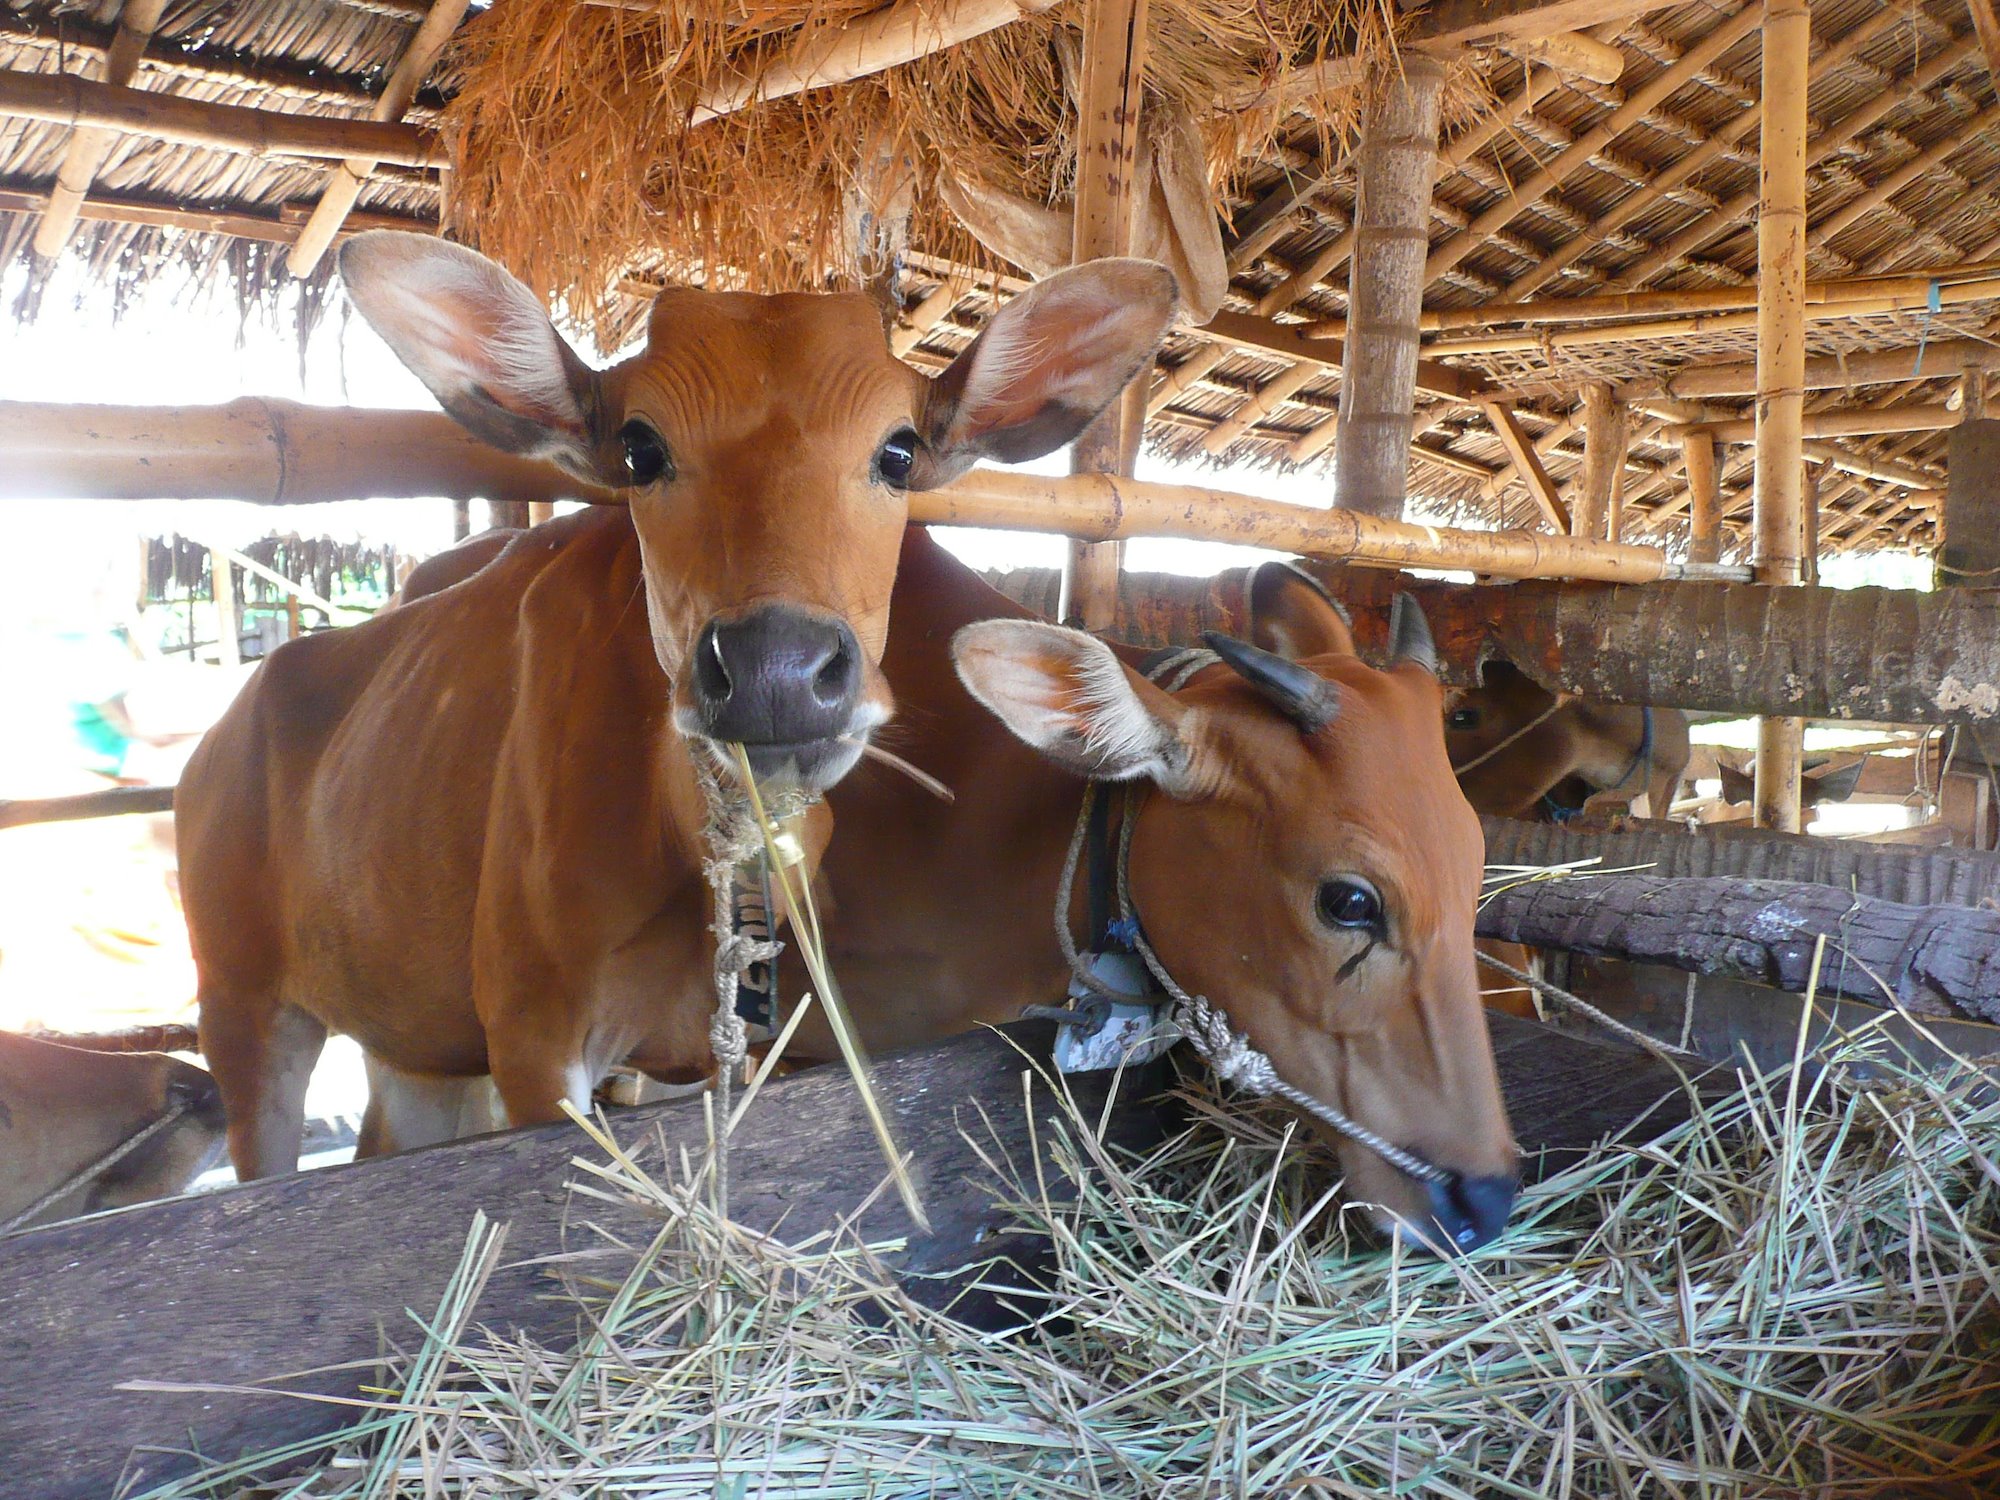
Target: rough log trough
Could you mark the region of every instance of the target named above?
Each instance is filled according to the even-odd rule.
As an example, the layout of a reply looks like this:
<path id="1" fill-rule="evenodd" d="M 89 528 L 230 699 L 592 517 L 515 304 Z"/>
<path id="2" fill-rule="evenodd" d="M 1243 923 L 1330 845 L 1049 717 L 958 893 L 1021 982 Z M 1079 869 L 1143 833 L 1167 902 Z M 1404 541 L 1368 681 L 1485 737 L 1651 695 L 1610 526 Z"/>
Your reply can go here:
<path id="1" fill-rule="evenodd" d="M 1357 643 L 1366 655 L 1385 647 L 1389 605 L 1397 591 L 1413 594 L 1431 622 L 1445 679 L 1468 685 L 1487 661 L 1505 658 L 1543 686 L 1600 701 L 1722 712 L 1905 724 L 2000 724 L 2000 588 L 1963 588 L 1934 592 L 1661 581 L 1638 586 L 1541 580 L 1470 585 L 1419 578 L 1389 570 L 1308 563 L 1354 614 Z M 1141 573 L 1125 574 L 1114 635 L 1142 644 L 1185 643 L 1206 629 L 1242 632 L 1244 570 L 1232 569 L 1207 578 Z M 1047 570 L 1022 568 L 994 577 L 995 586 L 1032 610 L 1047 610 L 1053 590 Z"/>
<path id="2" fill-rule="evenodd" d="M 1807 992 L 1820 938 L 1825 943 L 1814 994 L 1856 999 L 1919 1013 L 2000 1022 L 2000 911 L 1911 905 L 1871 899 L 1829 886 L 1729 878 L 1672 878 L 1626 873 L 1522 881 L 1484 900 L 1475 929 L 1483 937 L 1754 981 L 1797 993 Z"/>
<path id="3" fill-rule="evenodd" d="M 566 1195 L 574 1156 L 595 1154 L 575 1129 L 561 1126 L 494 1136 L 25 1232 L 0 1247 L 0 1439 L 10 1500 L 97 1500 L 136 1474 L 135 1490 L 185 1470 L 190 1443 L 214 1459 L 259 1450 L 354 1420 L 353 1408 L 244 1389 L 276 1376 L 357 1361 L 349 1368 L 281 1382 L 287 1389 L 349 1395 L 372 1379 L 383 1337 L 410 1345 L 456 1264 L 475 1209 L 510 1227 L 505 1256 L 477 1307 L 476 1323 L 553 1342 L 576 1338 L 580 1314 L 541 1259 L 568 1248 L 644 1244 L 659 1226 L 640 1210 Z M 901 1274 L 948 1271 L 1006 1253 L 1034 1259 L 1035 1245 L 1009 1233 L 963 1128 L 1026 1167 L 1035 1155 L 1021 1081 L 1028 1057 L 1046 1058 L 1053 1028 L 1034 1023 L 966 1037 L 879 1062 L 875 1077 L 924 1176 L 936 1236 L 917 1235 L 890 1193 L 860 1222 L 870 1239 L 910 1233 L 910 1247 L 891 1262 Z M 843 1070 L 824 1067 L 774 1082 L 737 1131 L 732 1156 L 732 1211 L 740 1223 L 802 1239 L 836 1224 L 876 1188 L 881 1160 Z M 1532 1171 L 1560 1165 L 1592 1141 L 1629 1132 L 1648 1138 L 1686 1118 L 1687 1096 L 1676 1072 L 1652 1056 L 1498 1015 L 1491 1018 L 1503 1087 Z M 651 1167 L 703 1146 L 703 1110 L 699 1099 L 621 1111 L 614 1132 Z M 1122 1148 L 1145 1148 L 1174 1121 L 1163 1107 L 1137 1102 L 1131 1081 L 1106 1135 Z M 1096 1119 L 1108 1092 L 1106 1075 L 1078 1075 L 1069 1082 L 1086 1118 Z M 134 1379 L 231 1387 L 199 1393 L 119 1391 Z M 616 1249 L 587 1263 L 594 1279 L 617 1276 Z M 965 1286 L 964 1278 L 927 1283 L 936 1298 Z M 1049 1094 L 1037 1089 L 1034 1114 L 1054 1113 Z"/>

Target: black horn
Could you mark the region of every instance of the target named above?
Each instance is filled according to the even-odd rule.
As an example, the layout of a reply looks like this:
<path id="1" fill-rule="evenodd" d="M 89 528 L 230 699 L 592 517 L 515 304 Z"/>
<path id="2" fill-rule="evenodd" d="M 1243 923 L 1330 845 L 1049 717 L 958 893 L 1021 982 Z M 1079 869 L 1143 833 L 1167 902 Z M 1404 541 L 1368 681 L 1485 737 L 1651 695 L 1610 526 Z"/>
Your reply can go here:
<path id="1" fill-rule="evenodd" d="M 1428 622 L 1416 600 L 1408 594 L 1398 593 L 1393 600 L 1390 619 L 1390 651 L 1392 665 L 1408 662 L 1418 664 L 1434 676 L 1437 672 L 1437 660 L 1435 644 Z"/>
<path id="2" fill-rule="evenodd" d="M 1213 631 L 1203 632 L 1204 643 L 1226 664 L 1308 734 L 1317 732 L 1333 721 L 1339 710 L 1338 686 L 1306 668 L 1279 655 Z"/>

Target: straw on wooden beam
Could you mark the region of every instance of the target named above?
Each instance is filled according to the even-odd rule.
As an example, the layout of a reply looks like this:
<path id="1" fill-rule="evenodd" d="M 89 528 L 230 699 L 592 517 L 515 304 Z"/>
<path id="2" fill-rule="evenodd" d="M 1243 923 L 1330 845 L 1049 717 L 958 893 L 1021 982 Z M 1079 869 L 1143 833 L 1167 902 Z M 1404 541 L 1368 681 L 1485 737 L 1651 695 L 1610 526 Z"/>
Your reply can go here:
<path id="1" fill-rule="evenodd" d="M 1499 43 L 1499 49 L 1525 62 L 1541 65 L 1566 74 L 1600 84 L 1613 84 L 1623 76 L 1625 57 L 1621 50 L 1583 32 L 1569 31 L 1532 38 L 1507 39 Z"/>
<path id="2" fill-rule="evenodd" d="M 72 236 L 82 202 L 88 195 L 98 170 L 118 139 L 112 130 L 92 129 L 75 131 L 67 145 L 47 211 L 37 229 L 33 245 L 34 253 L 46 260 L 59 254 Z M 129 0 L 121 9 L 118 27 L 104 58 L 103 78 L 106 85 L 123 86 L 132 80 L 165 6 L 165 0 Z"/>
<path id="3" fill-rule="evenodd" d="M 74 76 L 0 72 L 0 114 L 60 124 L 96 135 L 114 136 L 120 132 L 240 154 L 293 156 L 336 159 L 365 153 L 377 161 L 412 167 L 445 166 L 443 149 L 434 131 L 424 127 L 327 116 L 296 114 L 205 101 L 85 80 Z M 65 206 L 76 201 L 66 192 Z"/>
<path id="4" fill-rule="evenodd" d="M 839 27 L 818 30 L 752 74 L 739 74 L 702 92 L 694 105 L 692 120 L 696 123 L 736 112 L 758 101 L 777 99 L 875 74 L 949 48 L 1050 7 L 1056 0 L 949 0 L 941 5 L 931 0 L 900 0 L 896 3 Z"/>
<path id="5" fill-rule="evenodd" d="M 1856 222 L 1883 205 L 1904 188 L 1929 173 L 1956 152 L 1980 140 L 1995 124 L 2000 124 L 2000 104 L 1962 122 L 1956 123 L 1943 139 L 1923 151 L 1810 228 L 1807 239 L 1809 248 L 1823 248 Z"/>
<path id="6" fill-rule="evenodd" d="M 397 121 L 409 107 L 438 56 L 464 16 L 470 0 L 435 0 L 384 85 L 371 113 L 377 122 Z M 344 160 L 329 177 L 319 201 L 287 257 L 287 269 L 296 277 L 311 275 L 357 200 L 379 158 L 359 156 Z"/>

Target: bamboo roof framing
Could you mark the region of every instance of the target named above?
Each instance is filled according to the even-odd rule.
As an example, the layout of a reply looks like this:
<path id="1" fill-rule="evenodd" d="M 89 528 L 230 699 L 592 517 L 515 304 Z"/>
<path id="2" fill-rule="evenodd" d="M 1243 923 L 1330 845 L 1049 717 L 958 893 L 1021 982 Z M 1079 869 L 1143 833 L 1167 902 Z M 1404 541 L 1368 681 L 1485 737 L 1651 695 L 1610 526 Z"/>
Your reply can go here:
<path id="1" fill-rule="evenodd" d="M 120 294 L 173 267 L 228 281 L 246 302 L 283 289 L 287 259 L 318 293 L 335 234 L 380 225 L 453 232 L 505 260 L 611 345 L 631 330 L 646 290 L 670 278 L 755 287 L 827 285 L 843 274 L 838 204 L 862 133 L 890 129 L 920 173 L 895 350 L 926 369 L 950 359 L 1029 273 L 942 207 L 944 177 L 1069 211 L 1084 0 L 590 0 L 520 0 L 480 10 L 453 0 L 0 0 L 0 264 L 29 279 L 15 312 L 32 314 L 51 245 L 119 278 Z M 1601 444 L 1585 515 L 1597 516 L 1609 473 L 1624 539 L 1687 545 L 1689 431 L 1717 434 L 1713 482 L 1724 558 L 1746 559 L 1749 453 L 1737 439 L 1752 411 L 1761 56 L 1757 0 L 1435 0 L 1386 8 L 1341 0 L 1276 0 L 1259 7 L 1153 0 L 1144 119 L 1189 122 L 1204 155 L 1228 285 L 1219 312 L 1171 336 L 1145 401 L 1151 449 L 1202 463 L 1324 467 L 1336 442 L 1360 88 L 1395 40 L 1452 64 L 1430 237 L 1411 498 L 1441 519 L 1557 530 L 1582 494 L 1590 401 L 1626 434 L 1615 462 Z M 2000 34 L 1991 0 L 1814 0 L 1807 76 L 1806 462 L 1818 475 L 1825 547 L 1929 546 L 1963 372 L 2000 361 Z"/>

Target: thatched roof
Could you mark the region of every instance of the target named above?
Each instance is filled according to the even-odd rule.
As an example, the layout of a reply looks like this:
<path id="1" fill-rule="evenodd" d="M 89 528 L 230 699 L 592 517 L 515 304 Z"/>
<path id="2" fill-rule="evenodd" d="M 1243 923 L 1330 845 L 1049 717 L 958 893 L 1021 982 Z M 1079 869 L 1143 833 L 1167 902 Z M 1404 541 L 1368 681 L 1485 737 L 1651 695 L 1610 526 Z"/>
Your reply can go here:
<path id="1" fill-rule="evenodd" d="M 612 344 L 662 278 L 757 286 L 823 284 L 856 271 L 853 209 L 908 190 L 909 242 L 890 247 L 907 313 L 897 346 L 925 366 L 961 348 L 1022 269 L 977 242 L 945 200 L 954 186 L 1060 205 L 1075 173 L 1069 100 L 1080 0 L 1066 0 L 943 52 L 852 81 L 701 118 L 743 76 L 879 8 L 878 0 L 516 0 L 470 18 L 405 119 L 441 130 L 453 166 L 380 168 L 346 222 L 449 229 L 503 259 Z M 1855 413 L 1809 443 L 1827 547 L 1929 545 L 1945 448 L 1939 413 L 2000 324 L 2000 275 L 1942 273 L 2000 258 L 2000 114 L 1986 56 L 1957 0 L 1821 0 L 1813 9 L 1809 272 L 1842 312 L 1808 323 L 1809 353 L 1836 360 L 1834 383 L 1808 393 L 1808 414 Z M 1754 281 L 1759 28 L 1740 0 L 1662 6 L 1607 0 L 1593 37 L 1623 59 L 1617 82 L 1600 83 L 1475 44 L 1455 71 L 1431 231 L 1433 321 L 1494 304 L 1665 290 L 1727 294 Z M 1155 0 L 1148 109 L 1187 126 L 1220 210 L 1228 283 L 1220 318 L 1174 337 L 1163 356 L 1150 437 L 1166 453 L 1284 466 L 1328 460 L 1339 363 L 1286 325 L 1339 325 L 1355 182 L 1347 151 L 1367 69 L 1341 60 L 1384 55 L 1373 8 L 1338 0 L 1271 0 L 1261 7 Z M 1522 526 L 1543 520 L 1493 422 L 1510 411 L 1559 487 L 1581 468 L 1583 389 L 1600 381 L 1631 406 L 1633 435 L 1623 492 L 1625 535 L 1677 539 L 1688 507 L 1677 423 L 1748 417 L 1748 385 L 1716 370 L 1752 359 L 1755 330 L 1736 307 L 1637 305 L 1628 313 L 1437 328 L 1426 335 L 1433 387 L 1476 382 L 1485 400 L 1430 391 L 1420 397 L 1417 489 L 1468 516 Z M 124 137 L 96 175 L 73 248 L 122 293 L 188 266 L 254 300 L 282 286 L 276 259 L 323 190 L 331 163 Z M 426 8 L 422 0 L 169 0 L 134 86 L 290 113 L 364 117 Z M 91 74 L 110 43 L 119 1 L 0 0 L 0 70 Z M 0 117 L 0 263 L 22 262 L 70 133 L 64 124 Z M 1405 46 L 1447 27 L 1466 0 L 1395 11 Z M 1725 511 L 1747 524 L 1749 449 L 1724 448 Z M 1899 382 L 1862 357 L 1896 351 L 1909 357 Z M 1911 271 L 1915 290 L 1852 283 Z M 1531 12 L 1532 0 L 1469 9 Z"/>

